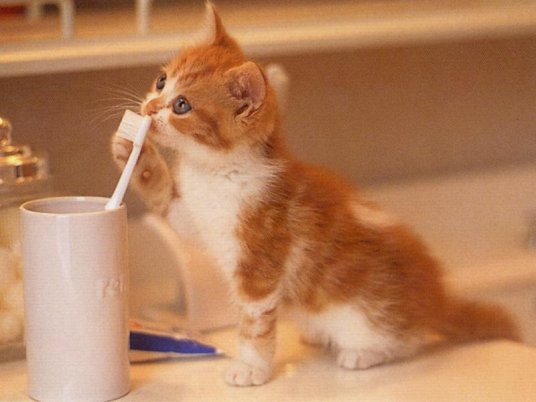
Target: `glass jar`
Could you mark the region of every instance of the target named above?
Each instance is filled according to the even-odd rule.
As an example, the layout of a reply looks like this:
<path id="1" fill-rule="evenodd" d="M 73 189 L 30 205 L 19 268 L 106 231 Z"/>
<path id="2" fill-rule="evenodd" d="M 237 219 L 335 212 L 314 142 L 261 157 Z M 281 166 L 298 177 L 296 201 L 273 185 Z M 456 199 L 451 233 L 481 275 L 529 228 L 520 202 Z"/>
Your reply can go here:
<path id="1" fill-rule="evenodd" d="M 0 117 L 0 360 L 4 360 L 19 356 L 23 350 L 23 317 L 22 272 L 20 250 L 19 227 L 19 206 L 26 201 L 51 195 L 52 191 L 52 182 L 49 170 L 48 158 L 46 154 L 35 152 L 27 145 L 18 145 L 12 144 L 12 125 L 6 118 Z"/>

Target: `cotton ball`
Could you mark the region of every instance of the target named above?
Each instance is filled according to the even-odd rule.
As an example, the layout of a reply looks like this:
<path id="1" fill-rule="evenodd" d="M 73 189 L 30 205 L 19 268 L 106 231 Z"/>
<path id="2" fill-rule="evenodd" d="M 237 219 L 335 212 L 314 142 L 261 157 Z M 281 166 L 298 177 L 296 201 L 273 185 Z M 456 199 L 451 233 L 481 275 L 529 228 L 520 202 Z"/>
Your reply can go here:
<path id="1" fill-rule="evenodd" d="M 18 280 L 10 285 L 5 292 L 3 304 L 4 308 L 16 314 L 19 318 L 23 317 L 24 306 L 23 297 L 23 288 L 22 281 Z"/>
<path id="2" fill-rule="evenodd" d="M 22 338 L 23 330 L 22 320 L 18 317 L 15 313 L 7 311 L 0 311 L 0 344 L 6 344 L 12 342 L 18 341 Z"/>
<path id="3" fill-rule="evenodd" d="M 12 253 L 8 248 L 0 247 L 0 294 L 16 280 L 16 274 L 17 264 L 15 259 Z"/>

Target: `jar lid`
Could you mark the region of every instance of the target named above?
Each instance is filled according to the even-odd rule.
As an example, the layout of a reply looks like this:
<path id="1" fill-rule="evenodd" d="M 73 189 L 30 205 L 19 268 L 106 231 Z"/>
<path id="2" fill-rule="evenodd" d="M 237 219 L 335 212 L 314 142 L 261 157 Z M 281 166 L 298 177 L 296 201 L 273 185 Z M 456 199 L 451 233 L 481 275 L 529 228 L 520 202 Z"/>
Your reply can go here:
<path id="1" fill-rule="evenodd" d="M 10 184 L 17 184 L 38 179 L 47 179 L 49 175 L 48 162 L 47 158 L 42 155 L 35 154 L 29 146 L 25 145 L 14 145 L 11 143 L 12 125 L 8 119 L 0 117 L 0 186 Z"/>

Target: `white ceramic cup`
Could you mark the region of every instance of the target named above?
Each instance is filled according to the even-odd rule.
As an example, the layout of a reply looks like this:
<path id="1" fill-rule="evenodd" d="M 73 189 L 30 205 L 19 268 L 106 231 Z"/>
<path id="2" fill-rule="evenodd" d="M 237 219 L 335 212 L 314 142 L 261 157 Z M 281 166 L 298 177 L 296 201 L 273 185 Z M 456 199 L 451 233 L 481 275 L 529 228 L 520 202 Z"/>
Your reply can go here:
<path id="1" fill-rule="evenodd" d="M 23 269 L 26 344 L 29 396 L 40 401 L 109 401 L 125 395 L 129 389 L 128 330 L 127 221 L 126 206 L 111 210 L 104 210 L 108 198 L 90 197 L 58 197 L 31 201 L 21 205 L 21 234 Z"/>

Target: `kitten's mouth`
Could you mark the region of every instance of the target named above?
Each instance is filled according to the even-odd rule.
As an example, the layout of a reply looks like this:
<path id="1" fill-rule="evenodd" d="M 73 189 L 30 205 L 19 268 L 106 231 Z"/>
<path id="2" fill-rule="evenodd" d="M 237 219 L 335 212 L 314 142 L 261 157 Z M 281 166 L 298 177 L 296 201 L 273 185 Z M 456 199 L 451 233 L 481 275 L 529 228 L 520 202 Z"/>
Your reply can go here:
<path id="1" fill-rule="evenodd" d="M 158 135 L 162 133 L 163 131 L 163 126 L 162 122 L 158 119 L 154 119 L 154 117 L 152 120 L 151 129 L 149 133 L 152 136 Z"/>

